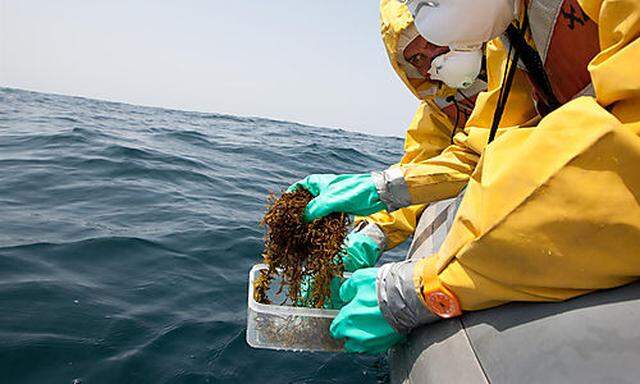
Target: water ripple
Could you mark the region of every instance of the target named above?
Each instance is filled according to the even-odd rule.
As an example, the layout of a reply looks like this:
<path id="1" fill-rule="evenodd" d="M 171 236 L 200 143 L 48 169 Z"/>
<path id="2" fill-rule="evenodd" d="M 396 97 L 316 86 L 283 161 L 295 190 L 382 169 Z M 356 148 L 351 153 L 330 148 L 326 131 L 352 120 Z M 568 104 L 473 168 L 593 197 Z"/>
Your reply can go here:
<path id="1" fill-rule="evenodd" d="M 381 168 L 398 161 L 403 141 L 261 118 L 169 110 L 2 88 L 0 92 L 0 237 L 0 382 L 13 383 L 70 383 L 77 377 L 85 383 L 384 383 L 387 369 L 377 358 L 325 354 L 287 353 L 251 349 L 245 342 L 246 281 L 249 268 L 260 259 L 263 229 L 257 226 L 269 191 L 277 191 L 312 172 L 357 173 Z"/>

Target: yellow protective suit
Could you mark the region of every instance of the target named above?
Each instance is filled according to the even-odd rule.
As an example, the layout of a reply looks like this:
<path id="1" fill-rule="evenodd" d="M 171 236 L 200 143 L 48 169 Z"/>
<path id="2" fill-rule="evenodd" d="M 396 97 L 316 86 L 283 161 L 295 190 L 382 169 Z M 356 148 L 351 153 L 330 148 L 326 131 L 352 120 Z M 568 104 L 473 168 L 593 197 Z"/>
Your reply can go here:
<path id="1" fill-rule="evenodd" d="M 488 130 L 495 107 L 496 87 L 495 79 L 501 79 L 506 51 L 498 40 L 488 45 L 489 91 L 480 96 L 465 132 L 456 136 L 456 144 L 446 149 L 440 156 L 415 164 L 403 165 L 404 177 L 413 203 L 426 203 L 456 194 L 472 174 L 462 203 L 452 228 L 439 253 L 420 262 L 414 271 L 414 282 L 421 297 L 442 286 L 457 295 L 463 310 L 476 310 L 514 301 L 551 301 L 568 299 L 598 289 L 620 286 L 640 277 L 640 170 L 640 72 L 636 67 L 640 61 L 640 0 L 578 0 L 585 13 L 580 19 L 567 17 L 545 26 L 530 18 L 532 35 L 542 36 L 556 28 L 564 28 L 573 31 L 592 22 L 599 48 L 587 66 L 595 97 L 585 96 L 566 101 L 563 106 L 528 127 L 526 123 L 535 113 L 526 99 L 531 87 L 521 78 L 515 80 L 503 126 L 516 126 L 501 130 L 496 140 L 485 148 Z M 566 5 L 577 0 L 566 0 L 562 4 L 567 15 L 571 9 Z M 552 76 L 557 67 L 546 67 Z M 529 0 L 532 7 L 542 0 Z"/>
<path id="2" fill-rule="evenodd" d="M 413 23 L 413 18 L 406 6 L 397 0 L 381 0 L 380 4 L 381 24 L 381 35 L 392 67 L 408 88 L 421 102 L 407 131 L 404 146 L 404 155 L 398 165 L 418 163 L 438 155 L 451 144 L 451 138 L 455 122 L 455 118 L 446 114 L 441 108 L 449 103 L 444 100 L 447 96 L 456 95 L 455 91 L 417 76 L 413 77 L 402 67 L 398 49 L 398 45 L 402 35 Z M 415 232 L 417 222 L 426 205 L 419 204 L 397 210 L 391 213 L 383 211 L 364 218 L 357 218 L 356 221 L 364 220 L 376 224 L 384 232 L 386 249 L 391 249 L 402 243 Z M 476 92 L 468 92 L 466 96 L 473 98 L 484 86 L 475 86 Z M 458 125 L 462 126 L 464 122 L 461 118 Z"/>

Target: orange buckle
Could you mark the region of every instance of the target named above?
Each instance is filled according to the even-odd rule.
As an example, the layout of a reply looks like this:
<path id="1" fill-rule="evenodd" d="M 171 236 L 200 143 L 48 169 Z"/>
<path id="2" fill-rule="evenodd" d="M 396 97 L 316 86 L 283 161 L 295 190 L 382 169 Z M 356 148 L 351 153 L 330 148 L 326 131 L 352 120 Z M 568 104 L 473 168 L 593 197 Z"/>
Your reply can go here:
<path id="1" fill-rule="evenodd" d="M 462 314 L 461 306 L 459 301 L 455 295 L 445 287 L 441 286 L 434 290 L 423 293 L 423 298 L 428 309 L 433 313 L 442 318 L 446 319 L 458 316 Z"/>

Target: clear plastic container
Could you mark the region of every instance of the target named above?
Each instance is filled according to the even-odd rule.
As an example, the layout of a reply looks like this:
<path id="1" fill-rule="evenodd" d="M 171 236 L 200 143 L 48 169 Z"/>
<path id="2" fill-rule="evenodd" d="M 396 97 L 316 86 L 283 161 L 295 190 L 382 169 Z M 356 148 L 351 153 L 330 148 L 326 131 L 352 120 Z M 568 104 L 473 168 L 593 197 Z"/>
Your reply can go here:
<path id="1" fill-rule="evenodd" d="M 336 352 L 343 351 L 343 341 L 333 339 L 330 334 L 329 328 L 332 321 L 338 314 L 338 310 L 321 309 L 298 307 L 274 304 L 262 304 L 254 300 L 254 282 L 261 270 L 268 269 L 266 264 L 257 264 L 251 270 L 249 276 L 247 329 L 246 338 L 248 344 L 255 348 L 295 351 L 315 351 Z M 268 292 L 269 297 L 276 303 L 284 301 L 283 294 L 278 297 L 272 292 Z M 277 291 L 278 284 L 275 280 L 270 286 L 274 287 L 269 291 Z"/>

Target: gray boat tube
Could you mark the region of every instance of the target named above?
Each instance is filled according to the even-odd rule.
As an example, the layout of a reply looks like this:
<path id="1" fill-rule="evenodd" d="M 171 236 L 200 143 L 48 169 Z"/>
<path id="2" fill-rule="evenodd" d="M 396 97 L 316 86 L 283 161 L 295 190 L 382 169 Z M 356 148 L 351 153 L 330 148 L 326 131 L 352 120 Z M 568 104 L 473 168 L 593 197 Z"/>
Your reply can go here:
<path id="1" fill-rule="evenodd" d="M 444 320 L 418 328 L 409 335 L 407 342 L 392 349 L 389 356 L 392 384 L 453 383 L 634 383 L 640 376 L 640 282 L 619 288 L 597 292 L 564 302 L 552 303 L 514 303 L 491 309 L 466 313 L 459 318 Z M 431 204 L 422 215 L 408 257 L 436 253 L 450 229 L 462 198 L 461 194 L 456 198 Z"/>

